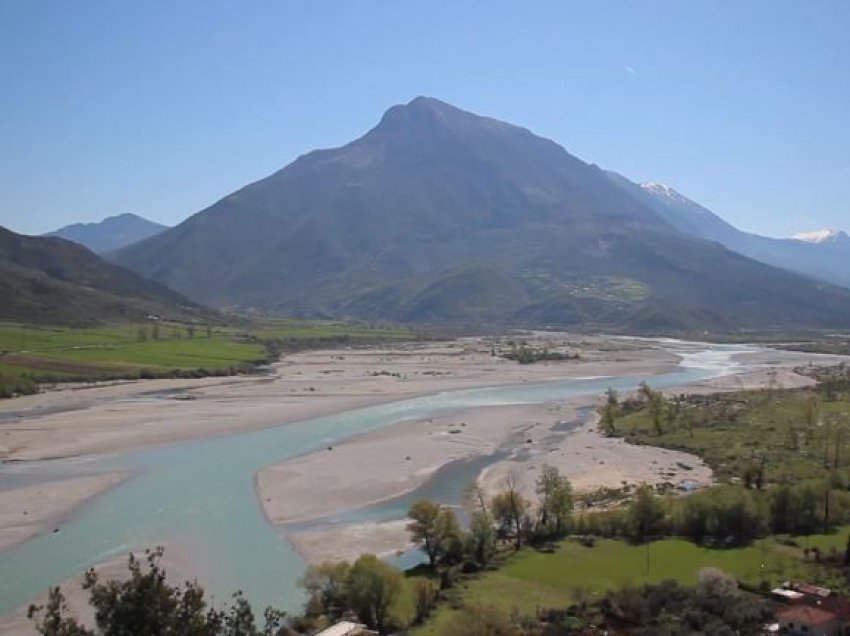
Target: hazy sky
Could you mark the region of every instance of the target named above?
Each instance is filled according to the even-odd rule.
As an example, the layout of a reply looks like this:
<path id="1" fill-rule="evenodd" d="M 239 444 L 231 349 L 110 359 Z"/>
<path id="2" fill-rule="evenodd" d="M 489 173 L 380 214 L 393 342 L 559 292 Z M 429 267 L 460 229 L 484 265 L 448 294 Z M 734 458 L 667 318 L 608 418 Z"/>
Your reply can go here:
<path id="1" fill-rule="evenodd" d="M 709 0 L 540 2 L 434 1 L 143 0 L 0 0 L 0 224 L 20 232 L 37 233 L 126 211 L 172 225 L 246 183 L 259 179 L 313 148 L 340 145 L 366 132 L 388 107 L 424 93 L 475 112 L 511 121 L 556 141 L 580 158 L 620 172 L 634 180 L 664 181 L 743 228 L 777 236 L 826 226 L 850 229 L 850 5 L 847 0 Z"/>

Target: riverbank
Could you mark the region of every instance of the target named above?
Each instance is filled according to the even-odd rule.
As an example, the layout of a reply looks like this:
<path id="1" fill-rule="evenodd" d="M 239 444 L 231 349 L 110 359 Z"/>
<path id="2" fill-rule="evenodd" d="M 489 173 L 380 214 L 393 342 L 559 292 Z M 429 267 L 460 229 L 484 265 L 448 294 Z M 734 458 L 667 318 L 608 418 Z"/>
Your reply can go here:
<path id="1" fill-rule="evenodd" d="M 508 476 L 513 477 L 525 498 L 536 500 L 535 483 L 544 465 L 553 466 L 570 479 L 577 493 L 587 493 L 603 487 L 615 489 L 643 484 L 702 487 L 712 484 L 712 472 L 697 456 L 650 446 L 633 446 L 618 438 L 607 438 L 598 432 L 595 411 L 600 402 L 598 395 L 538 405 L 482 407 L 449 416 L 408 422 L 353 438 L 324 451 L 282 462 L 259 473 L 257 480 L 258 495 L 268 519 L 278 525 L 304 559 L 314 563 L 330 559 L 352 559 L 365 551 L 388 555 L 410 546 L 403 522 L 353 523 L 328 522 L 327 517 L 399 497 L 417 489 L 437 471 L 456 461 L 490 455 L 501 449 L 501 456 L 472 479 L 489 497 L 502 490 Z M 748 365 L 785 364 L 714 378 L 664 390 L 669 395 L 680 393 L 706 393 L 775 387 L 795 388 L 812 385 L 812 379 L 794 373 L 790 366 L 802 363 L 798 357 L 768 352 L 747 355 Z"/>
<path id="2" fill-rule="evenodd" d="M 6 490 L 0 490 L 0 550 L 5 550 L 19 544 L 37 534 L 46 531 L 59 531 L 62 520 L 68 518 L 78 506 L 87 500 L 117 485 L 127 477 L 125 473 L 115 472 L 106 474 L 83 476 L 53 481 Z"/>

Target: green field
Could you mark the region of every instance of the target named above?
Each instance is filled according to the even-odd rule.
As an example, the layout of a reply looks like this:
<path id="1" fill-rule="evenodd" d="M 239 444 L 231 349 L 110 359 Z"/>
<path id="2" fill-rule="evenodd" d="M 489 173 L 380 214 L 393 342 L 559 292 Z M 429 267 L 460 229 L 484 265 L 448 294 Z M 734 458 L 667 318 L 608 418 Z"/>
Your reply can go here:
<path id="1" fill-rule="evenodd" d="M 451 593 L 458 595 L 455 600 L 442 604 L 429 622 L 417 631 L 421 634 L 440 634 L 462 605 L 492 605 L 521 614 L 532 615 L 540 608 L 564 608 L 583 599 L 598 597 L 610 590 L 673 579 L 685 585 L 695 585 L 699 569 L 706 567 L 717 567 L 733 575 L 743 584 L 757 588 L 763 580 L 773 585 L 792 578 L 838 587 L 842 587 L 841 574 L 817 567 L 804 559 L 803 546 L 844 549 L 847 539 L 848 527 L 834 534 L 798 538 L 799 547 L 785 545 L 776 538 L 759 540 L 747 547 L 731 549 L 708 549 L 684 540 L 674 539 L 661 540 L 639 546 L 616 540 L 599 540 L 591 549 L 574 540 L 562 541 L 552 553 L 526 549 L 515 555 L 502 567 L 463 582 Z"/>
<path id="2" fill-rule="evenodd" d="M 154 323 L 115 325 L 85 329 L 7 324 L 0 325 L 0 378 L 9 385 L 23 377 L 39 383 L 63 381 L 165 376 L 181 374 L 207 375 L 245 371 L 260 363 L 275 359 L 281 352 L 313 347 L 364 344 L 415 339 L 416 334 L 407 330 L 363 325 L 350 325 L 337 322 L 266 318 L 249 322 L 242 320 L 235 326 L 204 326 L 174 323 Z"/>

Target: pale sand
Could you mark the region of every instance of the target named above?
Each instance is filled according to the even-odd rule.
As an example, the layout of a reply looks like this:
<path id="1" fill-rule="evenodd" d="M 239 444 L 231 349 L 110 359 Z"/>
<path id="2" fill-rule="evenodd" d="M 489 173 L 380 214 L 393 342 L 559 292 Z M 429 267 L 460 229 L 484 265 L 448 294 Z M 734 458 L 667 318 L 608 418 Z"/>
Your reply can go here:
<path id="1" fill-rule="evenodd" d="M 383 522 L 327 526 L 313 531 L 292 534 L 290 540 L 309 563 L 320 563 L 330 561 L 353 561 L 361 554 L 367 553 L 385 557 L 413 547 L 406 529 L 408 519 Z"/>
<path id="2" fill-rule="evenodd" d="M 442 417 L 408 421 L 358 436 L 327 450 L 284 461 L 258 473 L 257 489 L 267 516 L 274 524 L 286 524 L 318 518 L 347 509 L 360 507 L 401 495 L 418 487 L 440 467 L 457 460 L 493 453 L 515 436 L 521 434 L 512 447 L 526 447 L 525 439 L 537 438 L 541 444 L 547 430 L 559 420 L 571 420 L 577 415 L 572 408 L 552 404 L 541 406 L 518 406 L 477 408 Z"/>
<path id="3" fill-rule="evenodd" d="M 191 557 L 191 547 L 182 545 L 167 545 L 161 564 L 167 573 L 167 579 L 171 585 L 178 585 L 188 580 L 194 580 L 199 566 Z M 88 593 L 82 589 L 83 573 L 61 583 L 60 587 L 67 600 L 70 615 L 90 628 L 94 626 L 94 611 L 88 603 Z M 28 605 L 0 617 L 0 633 L 4 636 L 39 636 L 33 623 L 27 616 Z M 128 576 L 127 563 L 129 555 L 94 566 L 102 580 L 125 580 Z M 47 591 L 31 602 L 36 605 L 43 605 L 47 599 Z M 140 561 L 145 558 L 144 549 L 132 552 Z M 222 599 L 217 599 L 216 604 Z"/>
<path id="4" fill-rule="evenodd" d="M 59 527 L 62 520 L 66 519 L 76 507 L 86 500 L 120 483 L 127 475 L 120 473 L 107 473 L 109 474 L 83 476 L 7 490 L 0 490 L 0 550 L 7 549 L 20 543 L 46 529 Z"/>
<path id="5" fill-rule="evenodd" d="M 571 377 L 661 372 L 674 368 L 676 357 L 648 343 L 607 343 L 599 339 L 579 340 L 571 350 L 580 350 L 584 359 L 579 362 L 557 362 L 523 365 L 490 355 L 490 347 L 486 340 L 468 338 L 448 343 L 405 344 L 392 349 L 314 351 L 290 355 L 274 366 L 273 376 L 187 380 L 159 380 L 114 384 L 84 389 L 68 389 L 0 402 L 0 459 L 29 460 L 116 452 L 284 424 L 379 403 L 450 390 Z M 547 336 L 553 348 L 568 338 Z"/>
<path id="6" fill-rule="evenodd" d="M 707 486 L 711 481 L 711 470 L 693 455 L 646 446 L 632 446 L 620 439 L 603 437 L 596 431 L 596 417 L 589 414 L 575 430 L 565 431 L 565 424 L 575 422 L 578 407 L 594 405 L 596 398 L 542 405 L 477 408 L 450 417 L 410 422 L 360 436 L 326 451 L 287 461 L 259 473 L 258 492 L 269 520 L 279 525 L 321 517 L 397 496 L 417 488 L 439 468 L 455 460 L 489 454 L 500 448 L 507 451 L 507 457 L 487 467 L 478 477 L 478 483 L 489 496 L 503 489 L 505 476 L 515 474 L 525 497 L 535 500 L 535 482 L 544 464 L 556 467 L 570 479 L 580 493 L 603 486 L 618 487 L 628 484 L 678 482 L 686 478 Z M 305 560 L 316 563 L 331 558 L 354 559 L 363 551 L 387 555 L 410 545 L 403 522 L 380 524 L 321 524 L 319 528 L 285 533 Z"/>
<path id="7" fill-rule="evenodd" d="M 408 422 L 351 439 L 330 450 L 283 462 L 260 473 L 258 477 L 258 495 L 269 519 L 278 525 L 318 518 L 347 509 L 354 509 L 415 490 L 440 467 L 458 459 L 491 454 L 497 448 L 510 448 L 509 456 L 488 466 L 479 476 L 478 484 L 490 495 L 503 489 L 507 475 L 515 476 L 525 497 L 535 499 L 535 482 L 545 464 L 556 467 L 572 481 L 577 493 L 604 487 L 618 488 L 626 485 L 670 483 L 678 485 L 685 479 L 704 487 L 712 482 L 712 472 L 699 458 L 685 453 L 653 447 L 629 445 L 621 439 L 605 437 L 598 432 L 595 414 L 588 415 L 582 425 L 566 436 L 552 430 L 562 422 L 574 420 L 578 408 L 596 407 L 601 401 L 598 397 L 530 406 L 486 407 L 432 420 Z M 371 535 L 368 524 L 321 524 L 315 529 L 286 532 L 291 542 L 308 562 L 319 562 L 328 558 L 352 559 L 366 550 L 388 555 L 409 545 L 403 523 L 388 523 Z M 708 393 L 775 386 L 787 388 L 809 386 L 813 380 L 793 373 L 790 367 L 807 362 L 797 354 L 771 353 L 752 356 L 750 362 L 778 364 L 774 377 L 765 369 L 697 382 L 690 386 L 671 388 L 664 393 Z M 833 364 L 841 359 L 822 359 L 823 364 Z"/>
<path id="8" fill-rule="evenodd" d="M 536 337 L 535 344 L 556 348 L 570 342 L 569 351 L 581 351 L 582 361 L 523 365 L 490 355 L 491 345 L 489 340 L 470 338 L 444 343 L 410 343 L 391 348 L 349 349 L 304 352 L 288 356 L 275 366 L 272 376 L 117 382 L 89 387 L 64 387 L 38 395 L 0 402 L 0 459 L 21 461 L 120 452 L 186 440 L 274 426 L 371 405 L 450 390 L 567 377 L 665 371 L 674 367 L 677 359 L 652 343 L 612 342 L 595 337 L 572 341 L 566 335 L 548 335 Z M 44 531 L 55 516 L 49 507 L 23 530 L 18 514 L 24 516 L 20 506 L 0 504 L 0 550 L 35 532 Z M 52 497 L 43 503 L 66 501 L 65 512 L 99 490 L 92 481 L 71 480 L 51 482 Z M 423 479 L 440 465 L 438 461 L 419 468 Z M 382 498 L 386 491 L 377 486 L 379 492 L 371 498 Z"/>

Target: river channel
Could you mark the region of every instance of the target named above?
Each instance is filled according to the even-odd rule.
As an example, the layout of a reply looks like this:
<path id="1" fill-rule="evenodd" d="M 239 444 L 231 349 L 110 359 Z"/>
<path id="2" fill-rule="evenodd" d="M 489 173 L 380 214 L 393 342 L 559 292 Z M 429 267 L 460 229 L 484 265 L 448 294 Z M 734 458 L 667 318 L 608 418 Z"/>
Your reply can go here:
<path id="1" fill-rule="evenodd" d="M 117 455 L 0 465 L 0 486 L 119 470 L 133 475 L 115 488 L 87 502 L 56 533 L 46 532 L 0 554 L 0 615 L 32 600 L 47 589 L 95 564 L 123 556 L 136 547 L 175 543 L 191 546 L 192 559 L 198 563 L 200 581 L 218 600 L 241 588 L 255 606 L 273 605 L 285 609 L 298 609 L 302 598 L 295 582 L 306 565 L 278 530 L 266 521 L 254 491 L 255 473 L 281 460 L 314 451 L 351 436 L 411 419 L 436 416 L 470 407 L 542 403 L 601 393 L 609 386 L 623 392 L 634 389 L 644 379 L 657 388 L 676 386 L 742 370 L 734 357 L 757 349 L 739 345 L 696 345 L 669 342 L 669 350 L 682 358 L 678 370 L 660 375 L 570 379 L 496 387 L 445 392 L 260 430 Z M 459 493 L 457 470 L 444 470 L 428 482 L 428 495 L 449 503 Z M 387 519 L 387 508 L 379 506 L 353 514 L 360 521 Z M 482 461 L 469 464 L 479 472 Z"/>

